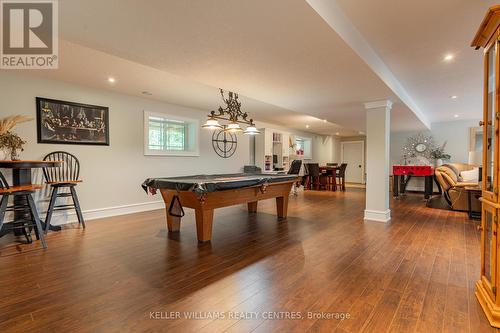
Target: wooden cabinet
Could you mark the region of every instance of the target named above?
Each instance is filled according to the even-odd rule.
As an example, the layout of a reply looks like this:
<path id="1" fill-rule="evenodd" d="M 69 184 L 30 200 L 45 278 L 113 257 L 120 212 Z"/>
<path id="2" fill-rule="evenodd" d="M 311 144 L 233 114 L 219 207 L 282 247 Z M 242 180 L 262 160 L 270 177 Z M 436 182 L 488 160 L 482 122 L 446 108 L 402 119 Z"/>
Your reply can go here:
<path id="1" fill-rule="evenodd" d="M 500 204 L 498 193 L 499 189 L 499 121 L 500 117 L 499 108 L 499 74 L 500 10 L 500 6 L 494 6 L 489 9 L 472 43 L 473 47 L 484 50 L 484 98 L 483 121 L 479 124 L 484 127 L 483 144 L 482 204 L 481 239 L 481 267 L 480 278 L 476 285 L 476 295 L 491 325 L 500 328 L 500 299 L 497 295 L 499 259 L 497 255 L 499 246 L 498 237 L 498 219 Z"/>

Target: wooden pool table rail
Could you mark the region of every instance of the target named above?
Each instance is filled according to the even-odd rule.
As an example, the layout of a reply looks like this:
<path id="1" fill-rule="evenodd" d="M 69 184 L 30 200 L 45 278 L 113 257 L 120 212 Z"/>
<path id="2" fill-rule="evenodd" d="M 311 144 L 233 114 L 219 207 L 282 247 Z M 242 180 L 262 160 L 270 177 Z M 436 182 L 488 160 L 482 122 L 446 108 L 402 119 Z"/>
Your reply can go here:
<path id="1" fill-rule="evenodd" d="M 170 204 L 175 195 L 177 195 L 183 207 L 191 208 L 195 210 L 198 242 L 211 241 L 214 209 L 240 204 L 247 203 L 249 213 L 257 213 L 257 201 L 276 197 L 277 217 L 284 220 L 287 216 L 288 200 L 293 183 L 300 179 L 287 181 L 272 183 L 249 187 L 199 194 L 192 191 L 178 191 L 170 189 L 160 189 L 166 208 L 167 224 L 169 232 L 178 232 L 180 228 L 181 217 L 170 215 L 169 210 Z"/>

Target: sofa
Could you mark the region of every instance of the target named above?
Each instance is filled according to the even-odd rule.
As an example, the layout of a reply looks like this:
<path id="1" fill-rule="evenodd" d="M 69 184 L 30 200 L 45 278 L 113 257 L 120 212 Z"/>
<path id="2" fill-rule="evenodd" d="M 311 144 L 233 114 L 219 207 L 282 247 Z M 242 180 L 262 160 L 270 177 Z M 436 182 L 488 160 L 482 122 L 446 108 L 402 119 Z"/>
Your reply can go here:
<path id="1" fill-rule="evenodd" d="M 435 170 L 435 175 L 437 180 L 443 191 L 444 197 L 451 209 L 459 211 L 468 211 L 468 196 L 465 187 L 470 186 L 477 186 L 479 182 L 469 180 L 465 182 L 462 178 L 461 173 L 473 170 L 478 166 L 468 164 L 458 163 L 450 163 L 437 167 Z M 481 211 L 481 206 L 479 200 L 473 196 L 472 199 L 472 211 Z"/>

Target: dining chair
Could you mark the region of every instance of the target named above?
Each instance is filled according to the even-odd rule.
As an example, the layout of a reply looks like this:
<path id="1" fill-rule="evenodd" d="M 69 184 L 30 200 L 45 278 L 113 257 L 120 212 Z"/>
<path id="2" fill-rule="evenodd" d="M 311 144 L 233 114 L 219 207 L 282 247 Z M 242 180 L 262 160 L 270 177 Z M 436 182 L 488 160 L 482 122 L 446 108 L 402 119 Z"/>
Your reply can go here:
<path id="1" fill-rule="evenodd" d="M 288 174 L 292 174 L 297 175 L 301 172 L 300 171 L 302 164 L 302 160 L 293 160 L 290 167 L 288 171 Z"/>
<path id="2" fill-rule="evenodd" d="M 63 163 L 57 167 L 45 168 L 43 170 L 46 183 L 52 187 L 49 206 L 47 210 L 45 224 L 46 222 L 45 233 L 47 233 L 49 229 L 52 216 L 54 211 L 59 210 L 64 210 L 75 209 L 78 221 L 85 229 L 85 224 L 75 187 L 83 181 L 79 179 L 80 169 L 80 164 L 78 159 L 72 154 L 62 151 L 56 151 L 44 156 L 44 161 L 62 161 Z M 56 205 L 57 198 L 62 198 L 64 197 L 71 197 L 73 203 Z M 62 192 L 63 189 L 68 189 L 69 191 Z"/>
<path id="3" fill-rule="evenodd" d="M 262 169 L 259 167 L 251 165 L 245 165 L 243 171 L 245 173 L 252 173 L 257 174 L 262 173 Z"/>
<path id="4" fill-rule="evenodd" d="M 315 189 L 318 190 L 322 187 L 326 187 L 321 181 L 323 177 L 320 171 L 319 164 L 317 163 L 309 163 L 305 164 L 307 166 L 308 174 L 308 179 L 309 189 L 313 189 L 312 188 L 314 184 Z"/>
<path id="5" fill-rule="evenodd" d="M 345 191 L 345 174 L 347 166 L 347 163 L 342 163 L 339 168 L 336 176 L 338 180 L 337 182 L 337 186 L 340 186 L 341 190 L 344 191 Z"/>
<path id="6" fill-rule="evenodd" d="M 287 174 L 298 175 L 299 175 L 301 167 L 302 167 L 302 160 L 293 160 Z M 296 197 L 298 194 L 297 187 L 300 186 L 300 182 L 294 182 L 292 186 L 292 192 Z"/>
<path id="7" fill-rule="evenodd" d="M 335 190 L 335 179 L 337 171 L 336 169 L 328 169 L 324 170 L 324 176 L 326 176 L 327 185 L 329 189 Z M 337 167 L 338 165 L 338 163 L 326 163 L 326 166 L 329 167 Z"/>
<path id="8" fill-rule="evenodd" d="M 11 230 L 20 229 L 21 228 L 27 239 L 31 242 L 31 238 L 29 235 L 29 230 L 35 228 L 36 238 L 42 242 L 41 243 L 43 248 L 48 248 L 45 240 L 43 231 L 35 203 L 32 196 L 35 191 L 41 189 L 42 186 L 38 185 L 32 185 L 10 186 L 1 172 L 0 173 L 0 193 L 1 197 L 0 206 L 0 234 L 2 235 Z M 8 211 L 25 212 L 29 219 L 16 220 L 8 222 L 4 221 L 6 212 Z M 26 202 L 25 204 L 18 203 L 9 207 L 8 203 L 10 196 L 15 197 L 21 196 L 25 198 Z"/>

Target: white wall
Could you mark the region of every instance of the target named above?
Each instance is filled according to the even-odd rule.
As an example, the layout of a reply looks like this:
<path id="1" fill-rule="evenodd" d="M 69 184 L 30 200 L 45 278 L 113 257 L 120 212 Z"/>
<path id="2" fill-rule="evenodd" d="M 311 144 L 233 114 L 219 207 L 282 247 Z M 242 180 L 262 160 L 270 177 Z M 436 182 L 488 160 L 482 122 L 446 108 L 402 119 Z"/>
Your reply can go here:
<path id="1" fill-rule="evenodd" d="M 105 106 L 109 106 L 110 128 L 110 146 L 63 145 L 37 144 L 36 133 L 36 120 L 21 124 L 14 130 L 28 142 L 21 154 L 22 159 L 40 159 L 47 153 L 57 150 L 63 150 L 74 154 L 80 159 L 82 183 L 77 188 L 83 210 L 85 211 L 161 200 L 160 196 L 147 196 L 140 186 L 147 177 L 161 177 L 207 173 L 225 173 L 240 172 L 243 165 L 248 164 L 249 156 L 249 141 L 246 135 L 238 135 L 238 149 L 231 158 L 224 159 L 215 154 L 211 145 L 211 132 L 200 129 L 200 157 L 171 157 L 143 156 L 143 110 L 173 114 L 205 120 L 205 111 L 110 92 L 91 89 L 62 82 L 46 80 L 2 71 L 0 78 L 0 117 L 18 114 L 36 116 L 35 97 L 44 97 L 75 102 Z M 36 177 L 39 182 L 43 182 L 40 170 Z"/>
<path id="2" fill-rule="evenodd" d="M 140 185 L 147 178 L 200 174 L 241 172 L 243 165 L 249 164 L 249 137 L 242 134 L 238 134 L 238 147 L 235 154 L 227 159 L 220 158 L 213 150 L 211 143 L 211 132 L 200 128 L 200 157 L 176 157 L 144 156 L 143 147 L 143 110 L 159 112 L 197 118 L 203 123 L 206 119 L 207 110 L 200 110 L 102 90 L 98 90 L 63 82 L 43 79 L 12 72 L 2 71 L 0 77 L 0 118 L 20 114 L 36 117 L 35 97 L 45 97 L 55 99 L 109 107 L 110 127 L 110 146 L 66 145 L 38 144 L 36 137 L 36 120 L 21 124 L 14 130 L 26 140 L 25 151 L 21 153 L 21 158 L 38 160 L 51 151 L 62 150 L 75 154 L 80 160 L 82 182 L 77 188 L 82 208 L 88 218 L 103 216 L 119 212 L 159 208 L 163 207 L 160 196 L 146 195 Z M 320 136 L 288 130 L 288 132 L 313 138 L 313 160 L 318 161 L 330 161 L 332 151 L 330 139 L 324 145 Z M 43 212 L 48 199 L 48 189 L 46 188 L 36 196 Z M 41 169 L 34 173 L 34 180 L 43 183 Z M 56 223 L 63 223 L 67 220 L 75 220 L 74 216 L 56 218 Z M 9 180 L 10 176 L 9 170 L 2 170 Z M 259 127 L 265 125 L 257 120 Z"/>
<path id="3" fill-rule="evenodd" d="M 446 122 L 432 123 L 430 131 L 421 132 L 426 135 L 432 135 L 436 144 L 440 146 L 446 141 L 445 151 L 452 156 L 450 162 L 455 162 L 468 163 L 468 157 L 470 134 L 469 132 L 471 127 L 477 127 L 479 119 L 477 120 L 461 120 Z M 420 132 L 397 132 L 391 134 L 391 175 L 392 173 L 392 165 L 403 163 L 401 151 L 408 138 Z M 411 190 L 419 190 L 423 189 L 423 180 L 419 180 L 415 178 L 411 180 L 408 189 Z"/>
<path id="4" fill-rule="evenodd" d="M 273 124 L 258 121 L 259 128 L 273 129 L 271 130 L 281 131 L 285 132 L 293 136 L 297 136 L 303 138 L 310 138 L 312 143 L 311 147 L 312 153 L 311 159 L 305 159 L 303 163 L 315 163 L 324 164 L 332 162 L 335 162 L 335 152 L 337 148 L 336 146 L 338 143 L 336 138 L 332 136 L 318 135 L 312 133 L 300 131 Z"/>
<path id="5" fill-rule="evenodd" d="M 325 136 L 313 135 L 312 146 L 312 152 L 313 154 L 311 162 L 315 163 L 319 163 L 321 165 L 326 165 L 326 163 L 333 162 L 333 145 L 334 139 L 330 136 Z"/>
<path id="6" fill-rule="evenodd" d="M 457 162 L 468 163 L 469 137 L 469 131 L 471 127 L 478 127 L 478 120 L 461 120 L 459 121 L 432 123 L 430 131 L 423 131 L 422 133 L 426 135 L 432 135 L 436 144 L 440 146 L 447 140 L 445 151 L 451 155 L 451 162 Z M 398 164 L 402 162 L 402 148 L 405 144 L 408 138 L 420 132 L 397 132 L 395 133 L 391 133 L 391 164 Z"/>

